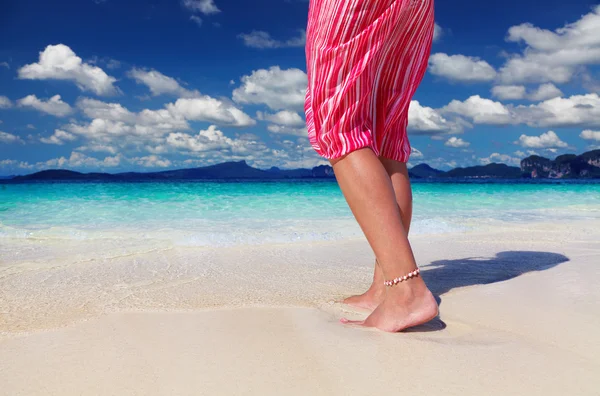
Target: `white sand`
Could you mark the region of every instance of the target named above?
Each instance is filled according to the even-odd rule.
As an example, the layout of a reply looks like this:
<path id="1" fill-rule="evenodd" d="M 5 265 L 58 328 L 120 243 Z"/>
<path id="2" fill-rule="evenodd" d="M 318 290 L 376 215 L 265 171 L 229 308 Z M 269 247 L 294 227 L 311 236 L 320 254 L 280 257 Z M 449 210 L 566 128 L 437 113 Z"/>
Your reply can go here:
<path id="1" fill-rule="evenodd" d="M 174 248 L 155 252 L 68 263 L 27 260 L 0 268 L 0 329 L 4 331 L 0 344 L 0 395 L 113 395 L 283 394 L 370 395 L 379 392 L 416 395 L 600 395 L 600 347 L 600 225 L 596 220 L 585 223 L 541 224 L 530 226 L 490 224 L 489 230 L 448 235 L 411 237 L 415 253 L 433 293 L 441 297 L 441 318 L 413 332 L 395 334 L 345 327 L 337 321 L 344 314 L 356 319 L 364 315 L 328 301 L 365 288 L 369 284 L 373 257 L 365 241 L 358 241 L 219 249 Z M 45 247 L 57 251 L 65 247 Z"/>

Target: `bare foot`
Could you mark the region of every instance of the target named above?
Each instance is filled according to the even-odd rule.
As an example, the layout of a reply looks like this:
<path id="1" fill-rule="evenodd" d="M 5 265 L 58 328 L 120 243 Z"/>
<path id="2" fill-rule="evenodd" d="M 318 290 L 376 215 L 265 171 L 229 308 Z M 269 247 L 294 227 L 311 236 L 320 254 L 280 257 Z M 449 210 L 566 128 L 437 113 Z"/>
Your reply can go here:
<path id="1" fill-rule="evenodd" d="M 340 320 L 342 323 L 362 326 L 367 327 L 374 327 L 387 332 L 396 332 L 428 322 L 438 315 L 438 306 L 432 294 L 428 289 L 420 277 L 387 288 L 385 298 L 381 304 L 376 308 L 366 320 L 362 321 L 350 321 L 344 318 Z"/>
<path id="2" fill-rule="evenodd" d="M 385 287 L 383 284 L 379 285 L 374 282 L 368 290 L 364 293 L 360 295 L 356 295 L 348 297 L 343 300 L 343 303 L 355 307 L 372 311 L 376 309 L 383 301 L 385 296 Z"/>
<path id="3" fill-rule="evenodd" d="M 368 290 L 364 293 L 360 295 L 355 295 L 344 299 L 342 303 L 352 306 L 372 311 L 376 309 L 379 304 L 384 301 L 385 295 L 384 276 L 377 260 L 376 259 L 374 273 L 373 282 Z"/>

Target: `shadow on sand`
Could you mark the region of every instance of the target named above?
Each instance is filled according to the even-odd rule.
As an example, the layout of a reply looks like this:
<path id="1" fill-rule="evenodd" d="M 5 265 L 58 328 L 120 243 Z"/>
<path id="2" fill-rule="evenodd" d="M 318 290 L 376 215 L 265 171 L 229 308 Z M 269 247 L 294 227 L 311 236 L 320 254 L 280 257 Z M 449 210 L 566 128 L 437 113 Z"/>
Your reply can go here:
<path id="1" fill-rule="evenodd" d="M 529 272 L 546 270 L 570 260 L 565 256 L 557 253 L 528 251 L 506 251 L 497 253 L 495 257 L 471 257 L 453 260 L 437 260 L 423 267 L 422 276 L 439 304 L 441 304 L 441 296 L 453 289 L 467 286 L 488 284 L 508 280 Z M 434 331 L 447 327 L 439 317 L 426 324 L 413 328 L 407 331 Z"/>

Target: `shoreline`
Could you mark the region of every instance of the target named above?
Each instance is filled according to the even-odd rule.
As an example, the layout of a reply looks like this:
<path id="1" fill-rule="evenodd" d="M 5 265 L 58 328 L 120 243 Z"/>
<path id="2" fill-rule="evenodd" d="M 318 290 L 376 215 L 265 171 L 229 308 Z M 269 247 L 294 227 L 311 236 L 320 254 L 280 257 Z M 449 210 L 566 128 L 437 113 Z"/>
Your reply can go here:
<path id="1" fill-rule="evenodd" d="M 115 393 L 120 395 L 265 394 L 314 394 L 321 395 L 368 394 L 400 387 L 412 395 L 459 394 L 595 395 L 600 384 L 596 375 L 600 366 L 599 349 L 592 344 L 599 321 L 585 323 L 580 320 L 558 331 L 538 331 L 553 324 L 548 315 L 533 314 L 527 309 L 506 309 L 506 302 L 492 308 L 496 313 L 486 316 L 484 304 L 497 298 L 498 289 L 484 293 L 473 293 L 478 288 L 467 288 L 444 298 L 442 320 L 436 324 L 400 334 L 387 334 L 375 330 L 349 328 L 337 322 L 338 307 L 320 308 L 223 308 L 192 312 L 126 312 L 114 313 L 63 328 L 10 339 L 0 343 L 0 376 L 5 394 L 62 395 Z M 510 323 L 501 323 L 508 313 L 520 323 L 520 327 Z M 508 290 L 521 294 L 525 291 L 515 285 Z M 519 296 L 513 295 L 508 305 L 518 302 Z M 520 278 L 527 283 L 537 274 Z M 508 285 L 512 280 L 489 287 Z M 529 307 L 535 310 L 539 306 L 534 302 Z"/>
<path id="2" fill-rule="evenodd" d="M 251 307 L 317 307 L 349 294 L 364 292 L 371 282 L 373 254 L 364 238 L 344 240 L 240 245 L 223 247 L 193 246 L 169 246 L 139 251 L 122 248 L 120 252 L 107 252 L 105 257 L 90 258 L 85 256 L 86 251 L 76 254 L 69 252 L 50 261 L 25 262 L 16 266 L 0 267 L 0 289 L 4 290 L 6 301 L 0 300 L 0 340 L 13 336 L 60 328 L 106 314 L 128 311 L 164 312 L 181 310 L 186 312 L 209 309 Z M 546 259 L 551 267 L 568 261 L 569 242 L 579 245 L 579 236 L 585 236 L 584 241 L 593 242 L 595 229 L 590 221 L 579 220 L 561 224 L 547 222 L 517 223 L 494 220 L 476 229 L 412 235 L 410 241 L 427 283 L 438 282 L 431 287 L 434 294 L 443 294 L 467 287 L 479 287 L 479 282 L 497 282 L 505 276 L 513 278 L 544 267 L 536 264 L 536 260 Z M 475 255 L 501 266 L 487 274 L 487 279 L 460 282 L 455 279 L 445 286 L 438 278 L 448 277 L 448 270 L 438 268 L 440 263 L 451 266 L 474 266 L 465 275 L 477 277 L 484 269 L 468 258 Z M 510 245 L 520 245 L 524 259 L 531 262 L 519 270 L 512 259 L 494 257 Z M 546 258 L 542 249 L 535 253 L 535 247 L 550 247 Z M 171 289 L 168 294 L 153 293 L 153 289 Z M 233 292 L 229 291 L 228 279 L 233 279 Z M 310 284 L 306 291 L 298 282 Z M 67 250 L 59 244 L 55 251 Z M 437 254 L 433 249 L 442 249 L 445 253 Z M 174 302 L 171 297 L 177 297 L 181 303 Z M 20 312 L 14 307 L 21 307 L 25 312 Z M 600 259 L 600 246 L 597 251 Z"/>
<path id="3" fill-rule="evenodd" d="M 178 248 L 163 257 L 159 253 L 65 265 L 14 269 L 21 287 L 4 288 L 9 305 L 2 304 L 0 312 L 14 304 L 22 309 L 2 319 L 2 328 L 28 332 L 6 333 L 0 340 L 0 395 L 97 395 L 290 394 L 342 395 L 382 393 L 396 387 L 413 395 L 523 394 L 532 395 L 595 395 L 600 387 L 597 373 L 600 369 L 600 291 L 597 286 L 600 281 L 600 231 L 592 220 L 563 223 L 524 225 L 490 223 L 487 229 L 436 235 L 415 235 L 410 239 L 427 284 L 440 301 L 440 317 L 419 328 L 396 334 L 344 326 L 338 321 L 343 315 L 352 319 L 365 318 L 365 313 L 332 301 L 349 294 L 364 291 L 372 279 L 372 253 L 366 241 L 342 241 L 210 249 Z"/>

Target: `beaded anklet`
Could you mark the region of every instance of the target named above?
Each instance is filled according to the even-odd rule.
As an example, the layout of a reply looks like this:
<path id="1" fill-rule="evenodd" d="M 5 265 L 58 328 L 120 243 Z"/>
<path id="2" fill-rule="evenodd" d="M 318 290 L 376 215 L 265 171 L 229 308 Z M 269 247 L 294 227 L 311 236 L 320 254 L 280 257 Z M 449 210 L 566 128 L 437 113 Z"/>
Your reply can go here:
<path id="1" fill-rule="evenodd" d="M 399 283 L 407 280 L 411 278 L 416 277 L 420 274 L 420 271 L 417 267 L 417 269 L 407 274 L 408 275 L 401 276 L 392 280 L 388 281 L 384 281 L 384 285 L 387 286 L 393 286 Z"/>

